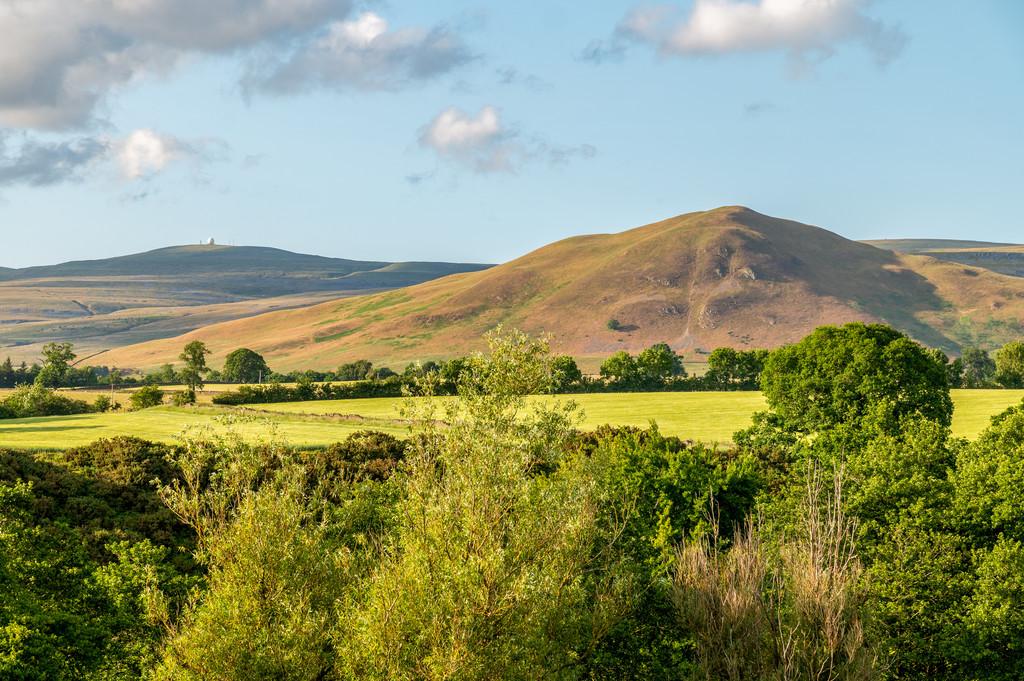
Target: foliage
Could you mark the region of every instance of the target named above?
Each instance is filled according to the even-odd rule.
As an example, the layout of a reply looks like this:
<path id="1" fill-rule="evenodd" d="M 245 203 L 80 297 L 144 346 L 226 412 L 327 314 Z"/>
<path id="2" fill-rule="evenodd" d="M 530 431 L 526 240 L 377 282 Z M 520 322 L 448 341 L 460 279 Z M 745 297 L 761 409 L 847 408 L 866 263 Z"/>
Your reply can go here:
<path id="1" fill-rule="evenodd" d="M 195 565 L 181 558 L 177 548 L 190 546 L 190 535 L 159 502 L 149 480 L 171 478 L 175 473 L 164 461 L 166 449 L 128 437 L 73 450 L 55 461 L 0 450 L 0 592 L 0 677 L 26 679 L 92 679 L 139 678 L 151 663 L 162 632 L 159 619 L 184 598 L 186 592 L 195 582 Z"/>
<path id="2" fill-rule="evenodd" d="M 0 418 L 24 418 L 48 416 L 62 416 L 89 413 L 94 409 L 86 402 L 69 398 L 38 383 L 30 386 L 26 385 L 18 388 L 0 402 Z"/>
<path id="3" fill-rule="evenodd" d="M 211 354 L 211 352 L 202 341 L 195 340 L 187 343 L 179 357 L 186 364 L 179 373 L 180 380 L 191 390 L 202 389 L 204 385 L 203 377 L 209 370 L 206 363 L 206 355 Z"/>
<path id="4" fill-rule="evenodd" d="M 190 388 L 186 388 L 186 389 L 175 393 L 172 397 L 172 404 L 179 407 L 193 405 L 196 403 L 196 395 L 194 390 Z"/>
<path id="5" fill-rule="evenodd" d="M 952 408 L 945 369 L 930 353 L 898 331 L 884 325 L 852 323 L 841 327 L 831 326 L 820 327 L 797 344 L 781 348 L 769 354 L 762 377 L 763 390 L 771 410 L 797 431 L 809 433 L 845 426 L 857 431 L 897 432 L 903 418 L 919 415 L 948 426 L 951 420 Z"/>
<path id="6" fill-rule="evenodd" d="M 962 369 L 962 381 L 959 387 L 970 388 L 977 388 L 990 387 L 995 378 L 996 366 L 994 361 L 985 350 L 974 347 L 968 347 L 963 349 L 959 359 Z"/>
<path id="7" fill-rule="evenodd" d="M 765 362 L 769 353 L 767 350 L 736 350 L 731 348 L 723 347 L 712 351 L 708 357 L 708 367 L 705 377 L 706 381 L 716 389 L 723 390 L 737 389 L 742 390 L 756 390 L 760 388 L 760 381 Z"/>
<path id="8" fill-rule="evenodd" d="M 582 386 L 584 377 L 576 362 L 570 355 L 560 355 L 551 358 L 551 383 L 550 392 L 557 394 L 570 393 Z"/>
<path id="9" fill-rule="evenodd" d="M 348 381 L 367 379 L 371 374 L 373 367 L 373 363 L 368 360 L 356 360 L 356 361 L 340 365 L 335 374 L 337 380 Z"/>
<path id="10" fill-rule="evenodd" d="M 36 384 L 51 388 L 63 385 L 70 370 L 70 365 L 76 356 L 71 343 L 63 342 L 52 342 L 44 345 L 42 349 L 43 363 L 41 370 L 35 379 Z"/>
<path id="11" fill-rule="evenodd" d="M 1024 341 L 1015 341 L 1006 344 L 996 353 L 995 362 L 996 375 L 995 380 L 1005 388 L 1024 388 Z"/>
<path id="12" fill-rule="evenodd" d="M 227 355 L 221 375 L 222 379 L 230 382 L 245 383 L 261 383 L 270 376 L 271 372 L 263 356 L 248 348 L 238 348 Z"/>
<path id="13" fill-rule="evenodd" d="M 165 392 L 155 385 L 146 385 L 132 392 L 129 398 L 129 402 L 131 410 L 139 410 L 154 407 L 162 404 Z"/>

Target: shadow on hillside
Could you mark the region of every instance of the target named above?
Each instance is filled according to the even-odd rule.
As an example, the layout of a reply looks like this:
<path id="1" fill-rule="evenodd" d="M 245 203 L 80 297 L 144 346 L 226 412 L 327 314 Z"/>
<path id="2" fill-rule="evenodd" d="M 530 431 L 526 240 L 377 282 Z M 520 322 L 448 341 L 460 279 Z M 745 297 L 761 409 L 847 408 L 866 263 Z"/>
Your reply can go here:
<path id="1" fill-rule="evenodd" d="M 769 237 L 766 243 L 749 242 L 750 247 L 772 258 L 786 275 L 805 282 L 813 293 L 842 301 L 863 312 L 904 330 L 918 341 L 947 351 L 959 349 L 958 343 L 917 318 L 918 314 L 942 312 L 950 309 L 950 304 L 939 296 L 936 288 L 927 278 L 908 268 L 896 253 L 846 239 L 828 231 L 788 221 L 780 221 L 750 211 L 742 215 L 742 222 L 753 226 Z"/>

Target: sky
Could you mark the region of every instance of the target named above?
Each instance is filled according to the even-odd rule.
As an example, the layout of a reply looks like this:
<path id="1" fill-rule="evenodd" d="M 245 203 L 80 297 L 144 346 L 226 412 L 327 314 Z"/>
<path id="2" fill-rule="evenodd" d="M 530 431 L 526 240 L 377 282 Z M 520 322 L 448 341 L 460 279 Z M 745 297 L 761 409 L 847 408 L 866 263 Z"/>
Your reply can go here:
<path id="1" fill-rule="evenodd" d="M 355 259 L 502 262 L 572 234 L 619 231 L 682 213 L 735 204 L 830 229 L 850 238 L 936 237 L 1024 243 L 1024 3 L 1014 0 L 696 0 L 660 5 L 607 0 L 368 2 L 342 0 L 0 0 L 0 266 L 17 267 L 110 256 L 208 239 Z"/>

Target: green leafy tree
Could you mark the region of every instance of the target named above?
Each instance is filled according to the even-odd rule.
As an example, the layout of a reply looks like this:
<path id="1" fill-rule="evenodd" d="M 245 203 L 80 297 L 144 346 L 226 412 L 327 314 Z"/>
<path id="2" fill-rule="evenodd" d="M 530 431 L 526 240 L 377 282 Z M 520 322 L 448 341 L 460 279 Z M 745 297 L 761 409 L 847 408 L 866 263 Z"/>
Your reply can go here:
<path id="1" fill-rule="evenodd" d="M 591 651 L 620 611 L 626 590 L 618 589 L 611 546 L 599 551 L 602 532 L 594 510 L 601 498 L 588 457 L 566 455 L 576 421 L 572 405 L 528 406 L 524 397 L 548 388 L 551 368 L 546 346 L 519 333 L 500 333 L 489 336 L 490 355 L 474 359 L 472 375 L 462 382 L 461 399 L 429 406 L 415 414 L 422 434 L 409 454 L 407 491 L 400 503 L 398 537 L 402 550 L 392 552 L 371 577 L 365 599 L 341 619 L 343 649 L 338 661 L 342 678 L 518 679 L 542 676 L 573 678 L 587 650 Z"/>
<path id="2" fill-rule="evenodd" d="M 639 383 L 640 375 L 635 358 L 625 351 L 619 351 L 605 360 L 600 367 L 600 375 L 612 385 L 619 388 L 635 387 Z"/>
<path id="3" fill-rule="evenodd" d="M 861 432 L 898 432 L 900 421 L 909 416 L 920 416 L 948 426 L 953 412 L 946 370 L 930 352 L 895 329 L 881 324 L 852 323 L 842 326 L 822 326 L 798 343 L 775 350 L 767 359 L 761 381 L 769 407 L 788 426 L 805 434 L 842 426 Z"/>
<path id="4" fill-rule="evenodd" d="M 268 378 L 271 372 L 263 356 L 249 348 L 240 348 L 233 351 L 226 356 L 222 375 L 223 379 L 230 382 L 245 383 L 259 383 Z"/>
<path id="5" fill-rule="evenodd" d="M 363 380 L 368 378 L 373 369 L 373 363 L 368 360 L 356 360 L 356 361 L 340 365 L 336 372 L 337 380 L 348 381 Z"/>
<path id="6" fill-rule="evenodd" d="M 996 353 L 995 362 L 996 375 L 995 380 L 1001 385 L 1008 388 L 1019 388 L 1024 387 L 1024 341 L 1013 341 L 1005 345 Z"/>
<path id="7" fill-rule="evenodd" d="M 635 362 L 640 381 L 643 386 L 652 388 L 662 386 L 671 378 L 686 375 L 682 357 L 673 351 L 667 343 L 657 343 L 641 351 L 637 356 Z"/>
<path id="8" fill-rule="evenodd" d="M 158 385 L 146 385 L 132 392 L 129 397 L 129 405 L 132 410 L 139 410 L 157 406 L 163 403 L 164 395 L 164 391 L 160 389 Z"/>
<path id="9" fill-rule="evenodd" d="M 71 363 L 76 357 L 73 348 L 73 344 L 65 342 L 53 342 L 45 344 L 42 349 L 43 359 L 42 369 L 35 379 L 37 384 L 48 387 L 60 387 L 65 383 L 71 370 Z"/>
<path id="10" fill-rule="evenodd" d="M 573 357 L 566 355 L 561 355 L 551 358 L 551 392 L 558 393 L 563 393 L 568 392 L 581 385 L 583 381 L 583 375 Z"/>
<path id="11" fill-rule="evenodd" d="M 960 360 L 962 368 L 963 383 L 962 387 L 969 388 L 989 387 L 995 378 L 996 366 L 994 360 L 990 357 L 988 352 L 982 349 L 974 347 L 967 347 L 962 350 Z"/>
<path id="12" fill-rule="evenodd" d="M 749 350 L 738 350 L 726 347 L 714 349 L 708 357 L 708 369 L 705 375 L 707 381 L 715 387 L 723 389 L 757 390 L 760 386 L 760 378 L 769 352 L 763 349 Z"/>
<path id="13" fill-rule="evenodd" d="M 189 342 L 178 357 L 184 362 L 184 367 L 179 374 L 181 379 L 188 388 L 193 391 L 202 389 L 204 385 L 204 376 L 208 371 L 206 358 L 211 352 L 203 342 L 198 340 Z"/>

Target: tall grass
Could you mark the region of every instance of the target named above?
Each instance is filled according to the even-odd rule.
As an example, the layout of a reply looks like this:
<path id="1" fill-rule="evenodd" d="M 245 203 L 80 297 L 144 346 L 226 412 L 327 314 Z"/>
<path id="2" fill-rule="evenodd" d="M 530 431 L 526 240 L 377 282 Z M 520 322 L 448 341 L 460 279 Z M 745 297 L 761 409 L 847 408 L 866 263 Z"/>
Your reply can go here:
<path id="1" fill-rule="evenodd" d="M 837 474 L 828 490 L 816 471 L 809 475 L 795 537 L 782 540 L 774 550 L 764 539 L 756 521 L 750 518 L 736 533 L 727 549 L 719 535 L 717 519 L 713 518 L 711 533 L 688 541 L 679 551 L 674 576 L 674 601 L 681 620 L 694 634 L 700 668 L 707 681 L 725 679 L 732 681 L 867 681 L 879 677 L 879 665 L 864 636 L 863 610 L 864 594 L 863 571 L 855 550 L 856 524 L 842 512 L 842 476 Z"/>

